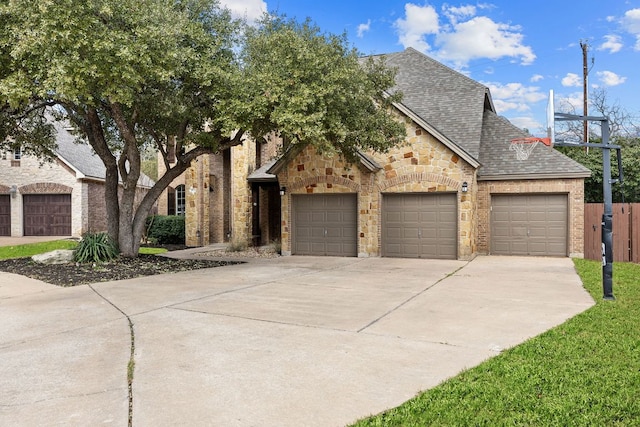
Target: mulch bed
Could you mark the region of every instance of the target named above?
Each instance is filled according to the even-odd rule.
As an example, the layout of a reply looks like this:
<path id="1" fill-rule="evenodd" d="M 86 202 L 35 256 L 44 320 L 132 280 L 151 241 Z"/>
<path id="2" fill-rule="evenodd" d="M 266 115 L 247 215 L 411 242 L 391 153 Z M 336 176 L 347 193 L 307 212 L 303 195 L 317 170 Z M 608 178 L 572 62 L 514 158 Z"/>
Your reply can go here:
<path id="1" fill-rule="evenodd" d="M 175 259 L 154 255 L 140 255 L 136 258 L 119 258 L 111 262 L 96 264 L 67 264 L 47 265 L 35 262 L 28 258 L 0 260 L 0 271 L 18 274 L 59 286 L 73 286 L 107 281 L 122 280 L 145 276 L 206 268 L 219 267 L 240 263 L 235 261 L 196 259 Z"/>

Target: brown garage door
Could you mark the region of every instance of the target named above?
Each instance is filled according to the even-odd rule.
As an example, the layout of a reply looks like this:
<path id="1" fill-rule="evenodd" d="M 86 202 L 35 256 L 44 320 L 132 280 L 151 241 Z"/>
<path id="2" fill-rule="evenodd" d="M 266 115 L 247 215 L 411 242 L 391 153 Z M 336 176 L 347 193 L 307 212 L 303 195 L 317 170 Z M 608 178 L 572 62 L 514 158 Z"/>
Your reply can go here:
<path id="1" fill-rule="evenodd" d="M 299 255 L 357 256 L 357 194 L 338 194 L 334 195 L 292 195 L 293 226 L 293 238 L 292 254 Z"/>
<path id="2" fill-rule="evenodd" d="M 24 236 L 71 236 L 71 195 L 67 194 L 29 194 L 23 196 L 24 214 Z"/>
<path id="3" fill-rule="evenodd" d="M 382 255 L 388 257 L 451 259 L 457 259 L 457 194 L 384 194 L 383 198 L 382 215 Z"/>
<path id="4" fill-rule="evenodd" d="M 491 214 L 491 253 L 501 255 L 567 256 L 568 221 L 567 204 L 567 194 L 554 194 L 552 195 L 492 195 L 491 200 L 492 207 Z"/>
<path id="5" fill-rule="evenodd" d="M 0 236 L 11 236 L 11 218 L 10 211 L 11 213 L 10 205 L 11 201 L 9 195 L 0 195 Z"/>

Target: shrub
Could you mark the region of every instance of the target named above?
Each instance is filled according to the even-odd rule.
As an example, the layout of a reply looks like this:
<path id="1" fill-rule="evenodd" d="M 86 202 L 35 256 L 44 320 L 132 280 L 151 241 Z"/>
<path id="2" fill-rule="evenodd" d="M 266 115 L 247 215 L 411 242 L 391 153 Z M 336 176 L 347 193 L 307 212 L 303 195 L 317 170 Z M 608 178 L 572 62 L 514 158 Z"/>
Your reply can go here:
<path id="1" fill-rule="evenodd" d="M 245 240 L 233 239 L 235 240 L 230 241 L 228 244 L 226 251 L 229 252 L 241 252 L 247 249 L 249 246 L 248 242 Z"/>
<path id="2" fill-rule="evenodd" d="M 85 233 L 74 251 L 74 260 L 81 263 L 96 262 L 104 262 L 116 258 L 119 254 L 119 249 L 116 243 L 105 233 Z"/>
<path id="3" fill-rule="evenodd" d="M 181 215 L 175 215 L 169 216 L 161 215 L 149 216 L 146 221 L 147 235 L 147 239 L 158 244 L 185 244 L 185 217 Z"/>

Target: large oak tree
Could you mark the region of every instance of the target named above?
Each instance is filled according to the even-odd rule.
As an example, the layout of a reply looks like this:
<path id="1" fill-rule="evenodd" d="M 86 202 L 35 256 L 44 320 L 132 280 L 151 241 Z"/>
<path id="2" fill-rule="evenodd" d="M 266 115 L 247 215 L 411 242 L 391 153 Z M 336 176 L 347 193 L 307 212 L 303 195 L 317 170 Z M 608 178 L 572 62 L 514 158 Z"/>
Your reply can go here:
<path id="1" fill-rule="evenodd" d="M 335 151 L 352 160 L 358 148 L 383 151 L 403 139 L 404 126 L 395 120 L 389 105 L 398 95 L 388 96 L 395 74 L 380 61 L 363 61 L 343 36 L 327 35 L 309 22 L 301 23 L 268 15 L 254 27 L 244 26 L 213 0 L 3 0 L 0 5 L 0 145 L 20 144 L 25 152 L 41 156 L 51 155 L 56 142 L 51 119 L 70 121 L 103 161 L 106 169 L 105 196 L 109 236 L 117 242 L 124 256 L 137 256 L 147 214 L 163 190 L 201 154 L 216 153 L 242 143 L 247 137 L 259 138 L 271 132 L 279 132 L 289 144 L 314 144 L 322 151 Z M 133 201 L 141 171 L 141 151 L 151 143 L 162 155 L 167 169 L 137 207 Z"/>

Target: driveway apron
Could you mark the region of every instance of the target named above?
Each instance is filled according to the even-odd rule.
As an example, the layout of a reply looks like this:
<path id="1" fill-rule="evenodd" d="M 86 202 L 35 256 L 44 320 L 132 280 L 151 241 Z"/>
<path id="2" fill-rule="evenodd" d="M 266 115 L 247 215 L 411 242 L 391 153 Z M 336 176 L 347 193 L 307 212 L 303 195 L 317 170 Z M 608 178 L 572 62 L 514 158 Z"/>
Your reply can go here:
<path id="1" fill-rule="evenodd" d="M 246 264 L 63 289 L 0 272 L 0 359 L 0 425 L 126 425 L 128 413 L 127 366 L 131 349 L 127 315 L 133 325 L 135 339 L 132 418 L 133 426 L 185 425 L 264 426 L 341 426 L 399 404 L 446 379 L 560 323 L 594 304 L 575 273 L 571 260 L 563 258 L 479 257 L 472 262 L 375 258 L 291 257 L 252 261 Z"/>

